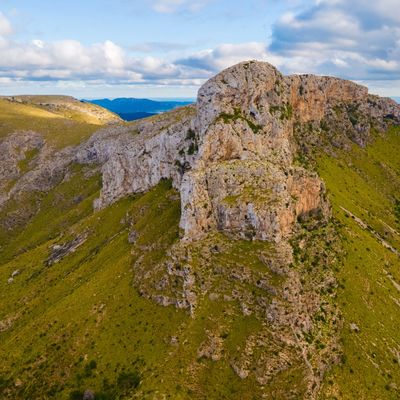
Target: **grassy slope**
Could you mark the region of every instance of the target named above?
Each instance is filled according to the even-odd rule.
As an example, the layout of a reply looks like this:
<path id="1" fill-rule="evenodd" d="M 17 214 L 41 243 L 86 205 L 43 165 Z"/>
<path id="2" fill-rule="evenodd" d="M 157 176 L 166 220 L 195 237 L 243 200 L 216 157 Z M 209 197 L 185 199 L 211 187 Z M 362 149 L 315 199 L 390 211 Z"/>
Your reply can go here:
<path id="1" fill-rule="evenodd" d="M 58 111 L 37 105 L 32 102 L 25 103 L 12 102 L 0 97 L 0 138 L 16 131 L 27 130 L 32 130 L 42 134 L 49 144 L 57 148 L 62 148 L 71 145 L 79 144 L 83 140 L 88 137 L 102 125 L 102 121 L 98 118 L 94 118 L 92 115 L 85 113 L 83 107 L 82 112 L 61 107 Z M 105 114 L 109 113 L 104 109 Z M 86 108 L 86 105 L 81 106 Z"/>
<path id="2" fill-rule="evenodd" d="M 86 186 L 77 172 L 77 177 L 49 194 L 49 206 L 52 197 L 76 195 L 75 190 L 86 196 L 80 205 L 57 209 L 44 207 L 22 234 L 9 244 L 2 254 L 3 264 L 0 268 L 1 301 L 0 320 L 13 319 L 13 327 L 1 333 L 0 357 L 2 361 L 0 373 L 4 386 L 12 386 L 16 379 L 20 379 L 24 384 L 10 393 L 10 398 L 67 398 L 70 391 L 90 387 L 99 391 L 109 386 L 103 380 L 109 380 L 111 391 L 117 391 L 113 386 L 121 371 L 133 369 L 142 371 L 151 369 L 152 364 L 165 357 L 167 346 L 164 341 L 186 316 L 172 308 L 165 309 L 139 297 L 131 286 L 131 256 L 127 239 L 127 225 L 121 222 L 134 203 L 134 199 L 126 199 L 106 210 L 93 214 L 89 205 L 98 191 L 98 177 L 92 178 Z M 177 222 L 179 215 L 179 204 L 168 200 L 169 187 L 165 183 L 141 198 L 149 205 L 149 209 L 156 208 L 159 216 L 157 226 L 159 234 L 165 233 L 170 241 L 177 237 Z M 66 257 L 60 262 L 48 267 L 44 263 L 49 254 L 52 243 L 64 243 L 83 232 L 89 232 L 88 240 L 74 253 Z M 18 243 L 24 243 L 29 250 L 8 261 L 10 254 L 18 252 Z M 21 271 L 12 284 L 7 284 L 7 279 L 16 268 Z M 97 364 L 94 372 L 86 366 L 94 359 Z M 87 186 L 91 186 L 92 194 L 86 190 Z M 77 184 L 80 177 L 82 185 Z"/>
<path id="3" fill-rule="evenodd" d="M 217 300 L 199 296 L 199 300 L 194 318 L 188 318 L 176 332 L 179 339 L 178 345 L 172 346 L 166 361 L 160 365 L 161 369 L 167 368 L 167 373 L 158 371 L 161 376 L 157 379 L 153 376 L 143 382 L 143 388 L 137 398 L 145 398 L 146 390 L 157 388 L 169 398 L 176 399 L 236 399 L 251 400 L 261 398 L 262 394 L 261 388 L 251 373 L 248 378 L 241 380 L 234 372 L 231 365 L 243 350 L 249 337 L 269 330 L 255 315 L 244 316 L 238 301 L 223 301 L 222 296 Z M 234 241 L 221 234 L 214 234 L 190 246 L 191 265 L 195 271 L 196 279 L 202 280 L 208 274 L 214 275 L 209 293 L 232 294 L 232 287 L 240 291 L 241 283 L 229 276 L 243 264 L 254 272 L 260 272 L 276 287 L 283 283 L 283 278 L 271 273 L 257 257 L 258 252 L 273 252 L 270 244 L 263 242 L 252 242 L 241 240 Z M 296 364 L 278 376 L 264 388 L 265 395 L 274 398 L 283 398 L 287 393 L 288 387 L 300 394 L 306 390 L 303 380 L 304 365 Z M 198 350 L 207 339 L 209 332 L 222 340 L 221 356 L 217 362 L 206 357 L 199 357 Z M 260 347 L 249 358 L 253 361 L 252 369 L 256 371 L 261 361 Z M 144 257 L 147 270 L 152 270 L 154 263 L 154 253 L 150 258 Z M 225 249 L 220 253 L 210 254 L 210 250 L 216 246 Z M 249 285 L 254 295 L 258 289 L 259 293 L 265 296 L 265 292 L 253 286 Z M 150 241 L 138 239 L 139 247 L 151 243 Z M 208 257 L 206 267 L 200 261 Z M 157 398 L 150 395 L 150 399 Z"/>
<path id="4" fill-rule="evenodd" d="M 203 300 L 194 319 L 185 312 L 171 307 L 162 307 L 138 295 L 132 284 L 132 264 L 139 257 L 144 256 L 149 268 L 165 255 L 165 250 L 178 238 L 179 202 L 168 182 L 164 182 L 145 195 L 125 199 L 102 211 L 94 213 L 91 207 L 92 201 L 98 194 L 100 183 L 99 177 L 84 178 L 84 171 L 77 167 L 73 177 L 42 198 L 40 211 L 22 232 L 16 232 L 3 247 L 0 254 L 0 320 L 4 331 L 0 333 L 0 392 L 2 396 L 14 399 L 67 399 L 75 393 L 90 388 L 98 393 L 97 398 L 123 398 L 130 390 L 123 380 L 123 373 L 140 373 L 142 383 L 132 394 L 139 398 L 159 399 L 158 392 L 166 394 L 168 398 L 251 399 L 259 398 L 259 387 L 253 378 L 241 381 L 230 367 L 230 360 L 235 357 L 237 346 L 242 347 L 247 336 L 260 329 L 260 322 L 252 316 L 243 316 L 237 303 Z M 222 361 L 216 363 L 206 359 L 198 359 L 197 350 L 207 336 L 206 330 L 217 327 L 225 339 Z M 45 264 L 53 244 L 67 242 L 85 232 L 89 235 L 87 241 L 73 253 L 50 267 Z M 225 264 L 244 256 L 249 258 L 255 249 L 249 242 L 240 242 L 224 255 L 216 255 L 215 262 Z M 275 380 L 269 391 L 280 397 L 287 379 L 301 382 L 301 370 L 295 367 Z M 139 234 L 138 247 L 134 253 L 127 239 L 129 222 L 135 221 L 135 228 Z M 10 285 L 6 282 L 14 270 L 21 270 Z M 174 335 L 180 338 L 179 346 L 171 345 L 171 339 Z M 79 205 L 73 201 L 78 195 L 82 197 Z M 258 262 L 254 262 L 254 268 L 261 268 Z M 4 330 L 8 322 L 13 325 Z"/>
<path id="5" fill-rule="evenodd" d="M 116 114 L 100 106 L 90 103 L 80 101 L 72 97 L 68 96 L 44 95 L 30 95 L 28 96 L 17 96 L 11 97 L 14 101 L 29 105 L 32 105 L 42 109 L 47 110 L 53 113 L 58 114 L 65 118 L 73 119 L 77 121 L 84 122 L 91 124 L 100 125 L 110 122 L 120 120 Z"/>
<path id="6" fill-rule="evenodd" d="M 400 194 L 400 129 L 392 129 L 385 137 L 378 137 L 373 144 L 364 149 L 355 146 L 350 153 L 338 153 L 337 157 L 325 157 L 319 160 L 319 171 L 326 183 L 333 206 L 334 215 L 341 223 L 340 235 L 346 252 L 343 267 L 337 274 L 340 285 L 338 300 L 344 319 L 344 326 L 342 336 L 344 355 L 343 363 L 335 368 L 326 380 L 323 397 L 343 399 L 394 399 L 400 397 L 400 334 L 399 330 L 400 300 L 400 258 L 388 250 L 372 235 L 371 228 L 396 248 L 400 250 L 400 225 L 395 216 L 395 200 Z M 370 229 L 363 229 L 342 207 L 369 225 Z M 356 324 L 361 331 L 357 332 L 350 328 L 350 324 Z"/>

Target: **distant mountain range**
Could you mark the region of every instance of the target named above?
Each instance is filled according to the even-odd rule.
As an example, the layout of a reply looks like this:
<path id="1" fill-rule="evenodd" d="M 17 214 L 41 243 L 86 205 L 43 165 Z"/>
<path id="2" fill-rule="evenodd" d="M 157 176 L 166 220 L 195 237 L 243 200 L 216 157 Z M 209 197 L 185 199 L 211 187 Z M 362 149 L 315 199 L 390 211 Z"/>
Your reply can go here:
<path id="1" fill-rule="evenodd" d="M 85 102 L 89 102 L 103 107 L 117 114 L 125 120 L 130 121 L 148 117 L 163 112 L 169 111 L 176 108 L 187 105 L 192 103 L 194 101 L 184 101 L 156 100 L 132 98 L 117 98 L 115 99 L 106 99 L 84 100 Z"/>

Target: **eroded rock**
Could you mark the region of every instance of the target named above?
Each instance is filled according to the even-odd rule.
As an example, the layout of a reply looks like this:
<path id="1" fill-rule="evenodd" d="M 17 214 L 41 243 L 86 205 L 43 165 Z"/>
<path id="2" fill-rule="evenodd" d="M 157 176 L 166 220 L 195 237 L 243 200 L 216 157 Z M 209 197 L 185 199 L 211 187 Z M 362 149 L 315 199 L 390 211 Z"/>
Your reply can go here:
<path id="1" fill-rule="evenodd" d="M 215 229 L 240 237 L 278 242 L 289 238 L 297 221 L 314 215 L 325 221 L 329 216 L 329 207 L 325 199 L 325 189 L 318 176 L 309 172 L 296 162 L 298 154 L 309 154 L 316 143 L 322 148 L 340 147 L 349 148 L 352 142 L 363 146 L 371 140 L 371 126 L 382 131 L 391 123 L 400 123 L 400 106 L 392 100 L 370 95 L 365 87 L 335 78 L 308 75 L 296 76 L 284 76 L 269 63 L 249 61 L 227 69 L 205 83 L 199 91 L 196 105 L 181 108 L 165 114 L 124 126 L 110 126 L 97 132 L 87 141 L 76 148 L 68 148 L 60 151 L 46 150 L 42 139 L 37 134 L 25 133 L 16 145 L 14 136 L 2 141 L 0 146 L 8 149 L 27 148 L 40 148 L 40 162 L 21 177 L 17 165 L 9 164 L 6 171 L 0 160 L 0 174 L 18 178 L 11 189 L 2 191 L 1 203 L 26 191 L 48 191 L 68 176 L 70 164 L 77 163 L 92 166 L 101 165 L 103 188 L 94 205 L 98 210 L 127 195 L 147 191 L 162 179 L 171 179 L 175 188 L 180 192 L 182 207 L 181 226 L 186 240 L 196 240 Z M 0 179 L 4 187 L 10 184 Z"/>
<path id="2" fill-rule="evenodd" d="M 68 255 L 75 252 L 77 248 L 81 246 L 88 238 L 88 233 L 84 233 L 69 241 L 62 244 L 56 244 L 52 246 L 51 250 L 51 254 L 45 262 L 46 266 L 50 266 L 58 262 L 64 258 Z"/>

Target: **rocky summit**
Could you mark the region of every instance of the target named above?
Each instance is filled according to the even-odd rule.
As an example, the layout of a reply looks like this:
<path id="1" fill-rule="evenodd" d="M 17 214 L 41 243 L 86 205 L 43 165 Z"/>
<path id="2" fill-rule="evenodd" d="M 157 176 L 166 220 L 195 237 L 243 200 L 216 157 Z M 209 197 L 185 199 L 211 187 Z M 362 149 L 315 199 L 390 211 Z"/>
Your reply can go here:
<path id="1" fill-rule="evenodd" d="M 30 129 L 2 127 L 0 141 L 0 270 L 1 274 L 0 347 L 0 394 L 5 398 L 47 398 L 74 399 L 89 398 L 186 399 L 249 399 L 396 398 L 400 393 L 398 324 L 400 226 L 399 191 L 400 107 L 395 101 L 369 94 L 365 87 L 337 78 L 308 75 L 285 76 L 269 63 L 246 61 L 223 71 L 200 87 L 196 104 L 128 124 L 99 108 L 87 110 L 88 105 L 66 99 L 6 98 L 2 107 L 22 107 L 33 120 Z M 62 124 L 79 124 L 81 135 L 77 140 L 56 142 L 66 132 L 51 134 L 42 125 L 48 118 Z M 395 310 L 384 318 L 381 309 Z"/>

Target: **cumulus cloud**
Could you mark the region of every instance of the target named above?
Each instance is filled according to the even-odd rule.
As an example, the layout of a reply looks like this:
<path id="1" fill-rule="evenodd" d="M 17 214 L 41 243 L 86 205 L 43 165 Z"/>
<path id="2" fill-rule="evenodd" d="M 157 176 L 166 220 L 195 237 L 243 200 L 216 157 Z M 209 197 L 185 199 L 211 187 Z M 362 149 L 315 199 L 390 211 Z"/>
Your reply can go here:
<path id="1" fill-rule="evenodd" d="M 371 2 L 366 5 L 364 0 L 319 0 L 313 6 L 309 7 L 298 13 L 286 13 L 276 23 L 273 30 L 272 40 L 269 49 L 274 53 L 297 62 L 299 71 L 307 67 L 307 71 L 320 73 L 333 74 L 352 79 L 400 79 L 400 14 L 396 12 L 398 5 L 398 0 L 382 0 Z"/>
<path id="2" fill-rule="evenodd" d="M 141 57 L 135 57 L 113 42 L 107 41 L 89 46 L 85 46 L 77 40 L 67 40 L 52 42 L 47 42 L 36 39 L 29 42 L 23 43 L 2 39 L 0 43 L 0 83 L 12 80 L 19 81 L 83 81 L 95 83 L 126 84 L 144 84 L 148 83 L 165 85 L 170 84 L 188 85 L 199 84 L 199 79 L 207 78 L 208 74 L 178 63 L 151 56 Z"/>
<path id="3" fill-rule="evenodd" d="M 110 40 L 87 46 L 76 40 L 64 40 L 52 42 L 35 39 L 28 42 L 18 42 L 9 37 L 0 37 L 0 83 L 5 84 L 13 80 L 17 82 L 86 82 L 90 84 L 106 84 L 121 85 L 125 84 L 146 85 L 198 86 L 215 73 L 222 69 L 241 61 L 248 59 L 267 60 L 276 64 L 281 61 L 279 57 L 268 54 L 265 43 L 255 42 L 239 44 L 223 44 L 213 49 L 201 51 L 180 59 L 169 59 L 145 55 L 138 56 L 129 49 L 124 49 Z"/>
<path id="4" fill-rule="evenodd" d="M 10 40 L 0 44 L 0 73 L 6 73 L 10 76 L 15 76 L 35 74 L 38 70 L 47 71 L 49 77 L 58 77 L 58 71 L 69 71 L 67 74 L 63 72 L 63 77 L 70 75 L 76 74 L 84 76 L 94 73 L 117 73 L 124 69 L 124 57 L 123 50 L 111 41 L 107 41 L 103 43 L 90 46 L 84 46 L 79 41 L 73 40 L 66 40 L 48 43 L 40 40 L 36 40 L 26 43 L 15 42 Z"/>
<path id="5" fill-rule="evenodd" d="M 249 42 L 251 43 L 233 44 L 223 44 L 218 46 L 214 49 L 211 49 L 198 52 L 188 57 L 176 61 L 177 64 L 196 69 L 200 71 L 206 71 L 214 73 L 244 60 L 254 59 L 268 61 L 278 66 L 282 61 L 281 57 L 272 55 L 267 52 L 266 44 L 261 42 Z"/>

